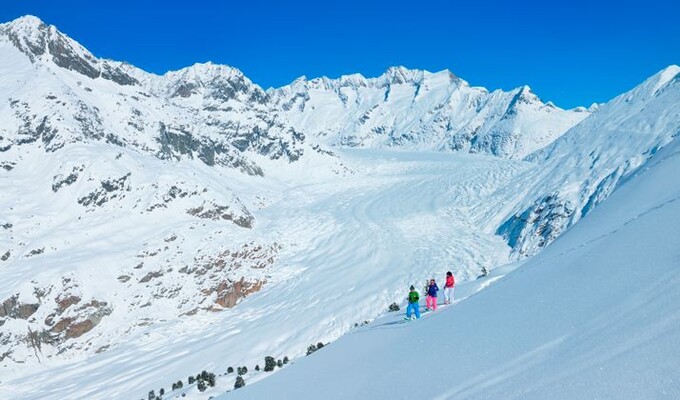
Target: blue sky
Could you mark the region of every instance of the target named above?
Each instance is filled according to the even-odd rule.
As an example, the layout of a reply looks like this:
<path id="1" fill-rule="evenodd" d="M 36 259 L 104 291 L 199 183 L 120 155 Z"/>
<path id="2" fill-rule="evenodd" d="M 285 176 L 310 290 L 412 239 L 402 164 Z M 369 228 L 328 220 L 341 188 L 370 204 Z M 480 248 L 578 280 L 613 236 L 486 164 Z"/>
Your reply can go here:
<path id="1" fill-rule="evenodd" d="M 357 72 L 369 77 L 380 75 L 389 66 L 397 65 L 434 71 L 447 68 L 472 84 L 494 89 L 510 89 L 527 83 L 544 100 L 568 107 L 606 101 L 637 84 L 650 75 L 671 64 L 680 64 L 680 2 L 667 0 L 627 1 L 459 1 L 334 1 L 243 1 L 194 0 L 189 2 L 124 0 L 102 1 L 1 0 L 0 20 L 8 21 L 25 14 L 32 14 L 57 27 L 99 56 L 129 62 L 149 71 L 159 73 L 200 62 L 211 61 L 237 67 L 255 82 L 264 87 L 285 85 L 301 75 L 334 77 Z"/>

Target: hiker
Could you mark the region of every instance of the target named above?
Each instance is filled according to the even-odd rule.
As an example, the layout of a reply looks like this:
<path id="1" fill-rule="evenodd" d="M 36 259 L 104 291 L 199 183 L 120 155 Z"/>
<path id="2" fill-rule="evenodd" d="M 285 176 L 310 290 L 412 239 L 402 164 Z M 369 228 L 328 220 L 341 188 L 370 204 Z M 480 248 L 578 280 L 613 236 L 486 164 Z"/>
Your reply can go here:
<path id="1" fill-rule="evenodd" d="M 437 293 L 439 289 L 435 281 L 435 279 L 431 279 L 428 288 L 427 293 L 426 306 L 426 310 L 430 310 L 435 311 L 437 307 Z"/>
<path id="2" fill-rule="evenodd" d="M 414 312 L 416 318 L 420 319 L 419 302 L 419 295 L 412 284 L 410 287 L 410 291 L 408 295 L 408 303 L 406 315 L 405 319 L 408 320 L 412 319 L 412 313 Z"/>
<path id="3" fill-rule="evenodd" d="M 454 297 L 454 291 L 455 279 L 452 273 L 453 272 L 448 271 L 446 274 L 446 281 L 444 291 L 445 300 L 445 304 L 450 304 Z"/>

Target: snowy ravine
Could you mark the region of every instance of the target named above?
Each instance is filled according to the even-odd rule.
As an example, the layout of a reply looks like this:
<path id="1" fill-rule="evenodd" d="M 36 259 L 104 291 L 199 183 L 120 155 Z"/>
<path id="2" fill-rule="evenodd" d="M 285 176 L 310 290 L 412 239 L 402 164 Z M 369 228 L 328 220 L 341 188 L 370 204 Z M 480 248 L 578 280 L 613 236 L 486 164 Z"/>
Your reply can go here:
<path id="1" fill-rule="evenodd" d="M 292 371 L 311 362 L 301 358 L 309 344 L 333 342 L 356 329 L 342 344 L 367 332 L 378 335 L 392 327 L 389 317 L 357 330 L 356 325 L 382 317 L 390 303 L 403 301 L 404 288 L 452 269 L 460 283 L 460 297 L 472 294 L 520 264 L 507 263 L 538 254 L 528 265 L 543 259 L 542 250 L 565 232 L 572 232 L 631 177 L 667 160 L 680 130 L 680 68 L 672 65 L 607 104 L 585 109 L 564 110 L 542 101 L 525 86 L 509 92 L 472 87 L 448 71 L 436 72 L 391 68 L 381 77 L 302 78 L 283 88 L 263 90 L 233 67 L 205 63 L 158 76 L 117 61 L 100 59 L 55 28 L 30 15 L 0 26 L 0 393 L 2 399 L 136 399 L 182 380 L 186 387 L 168 395 L 203 400 L 233 389 L 235 374 L 217 377 L 217 386 L 201 393 L 186 378 L 203 370 L 224 374 L 229 366 L 248 366 L 247 387 L 269 374 L 252 372 L 268 356 L 293 359 Z M 490 304 L 504 305 L 508 319 L 526 306 L 513 296 L 510 301 L 489 294 Z M 492 270 L 492 279 L 471 284 L 483 266 Z"/>

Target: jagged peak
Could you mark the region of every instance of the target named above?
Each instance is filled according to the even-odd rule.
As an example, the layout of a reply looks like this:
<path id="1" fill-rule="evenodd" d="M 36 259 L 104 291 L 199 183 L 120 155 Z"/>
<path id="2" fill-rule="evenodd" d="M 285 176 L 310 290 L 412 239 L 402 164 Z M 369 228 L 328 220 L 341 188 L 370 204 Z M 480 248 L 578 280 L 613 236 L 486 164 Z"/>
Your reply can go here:
<path id="1" fill-rule="evenodd" d="M 24 30 L 26 31 L 36 29 L 43 29 L 48 26 L 38 17 L 31 15 L 25 15 L 6 23 L 0 24 L 0 27 L 6 28 L 7 27 Z"/>
<path id="2" fill-rule="evenodd" d="M 255 84 L 238 69 L 224 64 L 217 64 L 209 61 L 202 63 L 196 63 L 190 66 L 174 71 L 168 71 L 162 77 L 170 86 L 174 85 L 178 82 L 195 84 L 199 86 L 209 86 L 211 82 L 220 81 L 239 81 L 248 86 L 260 91 L 265 92 L 259 86 Z"/>
<path id="3" fill-rule="evenodd" d="M 218 64 L 208 61 L 209 62 L 198 63 L 173 71 L 168 71 L 163 75 L 167 77 L 188 77 L 193 76 L 202 78 L 219 76 L 226 77 L 246 77 L 239 69 L 223 64 Z"/>
<path id="4" fill-rule="evenodd" d="M 385 73 L 377 79 L 381 79 L 386 80 L 388 84 L 393 84 L 414 83 L 419 82 L 423 80 L 425 71 L 416 69 L 411 70 L 403 66 L 392 66 L 387 69 Z"/>
<path id="5" fill-rule="evenodd" d="M 17 48 L 28 56 L 32 61 L 47 51 L 47 41 L 48 43 L 51 27 L 56 31 L 56 28 L 49 26 L 37 17 L 31 15 L 27 15 L 0 25 L 0 34 L 5 35 Z"/>
<path id="6" fill-rule="evenodd" d="M 29 58 L 31 62 L 44 62 L 53 63 L 57 66 L 64 69 L 74 71 L 93 79 L 101 77 L 123 85 L 137 84 L 137 80 L 124 73 L 111 62 L 98 59 L 84 47 L 77 42 L 58 30 L 55 26 L 46 24 L 35 16 L 27 15 L 5 24 L 0 25 L 0 34 L 4 34 L 14 46 Z"/>

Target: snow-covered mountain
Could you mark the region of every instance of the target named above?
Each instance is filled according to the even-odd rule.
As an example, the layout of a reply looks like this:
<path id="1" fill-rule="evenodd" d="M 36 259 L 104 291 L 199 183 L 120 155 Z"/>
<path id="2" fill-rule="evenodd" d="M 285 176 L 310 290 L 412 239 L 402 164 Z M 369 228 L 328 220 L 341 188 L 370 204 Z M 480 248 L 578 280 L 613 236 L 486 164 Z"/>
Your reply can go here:
<path id="1" fill-rule="evenodd" d="M 509 184 L 521 189 L 522 200 L 514 205 L 512 214 L 498 229 L 517 253 L 527 255 L 535 254 L 540 248 L 549 243 L 591 211 L 597 205 L 604 200 L 623 182 L 640 168 L 644 168 L 653 155 L 680 134 L 680 67 L 674 65 L 668 67 L 654 75 L 638 86 L 603 105 L 588 118 L 568 131 L 549 146 L 530 155 L 526 160 L 541 165 L 532 173 Z"/>
<path id="2" fill-rule="evenodd" d="M 273 159 L 298 160 L 304 152 L 303 135 L 290 127 L 279 123 L 264 104 L 265 93 L 235 69 L 211 64 L 200 64 L 161 76 L 146 73 L 126 64 L 98 59 L 77 43 L 34 17 L 25 17 L 0 26 L 3 77 L 2 88 L 8 100 L 2 107 L 4 149 L 40 141 L 45 151 L 55 151 L 69 143 L 99 141 L 135 149 L 163 159 L 198 158 L 208 165 L 216 164 L 237 168 L 248 174 L 262 174 L 261 169 L 246 153 L 258 154 Z"/>
<path id="3" fill-rule="evenodd" d="M 490 154 L 511 158 L 520 158 L 550 143 L 590 113 L 582 108 L 569 111 L 562 110 L 551 103 L 545 104 L 526 86 L 507 92 L 497 90 L 492 92 L 480 87 L 473 87 L 447 70 L 435 73 L 398 67 L 388 69 L 381 77 L 369 79 L 357 74 L 334 79 L 323 78 L 308 80 L 304 77 L 283 88 L 267 91 L 272 101 L 297 129 L 324 139 L 326 143 L 345 146 L 377 148 L 394 148 L 417 150 L 454 150 Z"/>
<path id="4" fill-rule="evenodd" d="M 642 171 L 680 132 L 678 67 L 671 66 L 629 92 L 600 107 L 566 111 L 542 102 L 526 86 L 509 92 L 472 87 L 452 74 L 393 68 L 377 79 L 353 75 L 334 79 L 300 79 L 285 87 L 264 91 L 236 69 L 207 62 L 158 76 L 124 63 L 97 58 L 69 37 L 31 16 L 0 25 L 0 367 L 0 394 L 2 398 L 47 399 L 78 398 L 136 398 L 204 369 L 224 374 L 228 366 L 248 365 L 248 383 L 264 377 L 252 370 L 267 355 L 296 358 L 305 354 L 308 344 L 332 341 L 383 314 L 390 303 L 402 301 L 404 287 L 451 269 L 461 282 L 474 279 L 482 266 L 494 271 L 500 265 L 537 253 L 593 210 L 631 176 Z M 189 398 L 204 399 L 233 388 L 234 376 L 219 376 L 217 387 L 199 394 L 195 385 L 182 390 Z"/>

